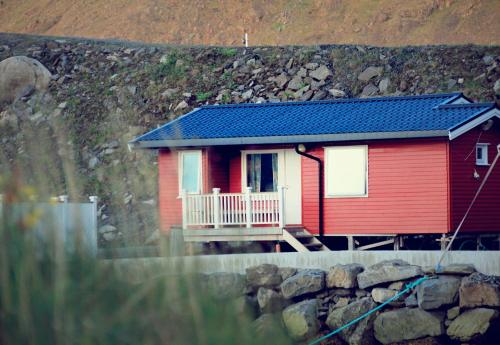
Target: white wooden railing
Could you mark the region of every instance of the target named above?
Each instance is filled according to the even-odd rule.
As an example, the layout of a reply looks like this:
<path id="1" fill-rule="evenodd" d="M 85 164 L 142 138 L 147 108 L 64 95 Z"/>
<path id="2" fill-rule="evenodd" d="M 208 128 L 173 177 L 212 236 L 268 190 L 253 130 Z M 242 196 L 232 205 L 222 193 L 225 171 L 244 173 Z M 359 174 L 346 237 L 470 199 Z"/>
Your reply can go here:
<path id="1" fill-rule="evenodd" d="M 182 201 L 182 211 L 183 229 L 187 229 L 191 227 L 208 226 L 216 229 L 222 226 L 246 226 L 248 229 L 254 225 L 275 225 L 281 228 L 284 226 L 284 187 L 278 187 L 278 192 L 251 193 L 251 188 L 248 187 L 244 193 L 220 193 L 220 188 L 214 188 L 212 194 L 187 194 L 184 190 L 181 195 Z"/>

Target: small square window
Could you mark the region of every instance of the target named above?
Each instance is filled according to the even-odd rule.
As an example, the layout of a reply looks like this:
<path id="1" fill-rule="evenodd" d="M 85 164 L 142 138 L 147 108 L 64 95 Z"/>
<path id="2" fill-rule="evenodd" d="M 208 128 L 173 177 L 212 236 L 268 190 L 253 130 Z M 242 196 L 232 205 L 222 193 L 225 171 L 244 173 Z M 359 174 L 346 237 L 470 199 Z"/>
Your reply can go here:
<path id="1" fill-rule="evenodd" d="M 476 165 L 488 165 L 488 144 L 477 144 L 476 147 Z"/>

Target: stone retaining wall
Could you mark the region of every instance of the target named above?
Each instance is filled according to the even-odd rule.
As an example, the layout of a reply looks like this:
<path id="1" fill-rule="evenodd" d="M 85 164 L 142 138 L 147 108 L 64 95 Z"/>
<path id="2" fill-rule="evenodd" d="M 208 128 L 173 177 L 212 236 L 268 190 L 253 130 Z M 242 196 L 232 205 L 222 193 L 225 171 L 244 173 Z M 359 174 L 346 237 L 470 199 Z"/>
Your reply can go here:
<path id="1" fill-rule="evenodd" d="M 301 269 L 264 264 L 247 268 L 245 274 L 224 272 L 206 274 L 207 290 L 223 300 L 236 299 L 244 310 L 254 311 L 256 329 L 260 332 L 285 332 L 294 342 L 303 343 L 315 339 L 340 327 L 378 306 L 404 289 L 406 284 L 424 276 L 429 278 L 382 309 L 339 333 L 330 343 L 363 344 L 437 344 L 460 343 L 491 344 L 498 340 L 500 333 L 500 276 L 488 276 L 477 272 L 473 265 L 457 264 L 446 266 L 437 273 L 432 269 L 410 264 L 402 260 L 388 260 L 366 267 L 359 264 L 341 264 L 333 266 L 327 271 L 319 269 Z"/>

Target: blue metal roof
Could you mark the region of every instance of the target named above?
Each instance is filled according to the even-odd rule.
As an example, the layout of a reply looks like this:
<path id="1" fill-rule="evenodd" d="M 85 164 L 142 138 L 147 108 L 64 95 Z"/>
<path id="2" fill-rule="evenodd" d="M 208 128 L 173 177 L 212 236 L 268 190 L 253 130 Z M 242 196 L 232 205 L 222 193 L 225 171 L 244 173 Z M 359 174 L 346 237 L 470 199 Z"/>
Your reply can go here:
<path id="1" fill-rule="evenodd" d="M 214 145 L 250 143 L 292 142 L 278 138 L 295 138 L 299 141 L 316 136 L 317 141 L 326 141 L 333 135 L 341 135 L 346 140 L 360 138 L 359 133 L 369 134 L 385 133 L 385 137 L 402 137 L 396 133 L 418 132 L 426 137 L 425 133 L 443 133 L 454 127 L 469 120 L 494 107 L 491 103 L 449 104 L 463 97 L 461 93 L 412 96 L 367 98 L 361 99 L 348 99 L 321 101 L 220 105 L 203 106 L 135 139 L 132 143 L 144 147 Z"/>

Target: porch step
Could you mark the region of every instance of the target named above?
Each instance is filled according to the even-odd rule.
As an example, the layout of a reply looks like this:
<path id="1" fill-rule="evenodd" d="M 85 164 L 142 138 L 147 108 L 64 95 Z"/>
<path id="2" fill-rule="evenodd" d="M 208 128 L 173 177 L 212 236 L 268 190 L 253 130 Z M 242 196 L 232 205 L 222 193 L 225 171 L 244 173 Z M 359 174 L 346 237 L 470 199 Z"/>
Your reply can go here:
<path id="1" fill-rule="evenodd" d="M 303 232 L 304 228 L 305 227 L 299 226 L 286 226 L 285 229 L 290 233 L 296 233 Z"/>
<path id="2" fill-rule="evenodd" d="M 314 238 L 314 236 L 312 234 L 303 232 L 304 231 L 299 231 L 301 232 L 291 232 L 291 233 L 295 238 L 300 239 L 307 239 Z"/>
<path id="3" fill-rule="evenodd" d="M 324 246 L 321 242 L 319 243 L 305 243 L 304 246 L 309 249 L 312 250 L 319 250 Z"/>
<path id="4" fill-rule="evenodd" d="M 286 227 L 283 231 L 283 236 L 284 240 L 292 246 L 296 250 L 300 252 L 319 251 L 329 251 L 329 249 L 313 235 L 307 231 L 304 227 L 295 226 L 291 227 Z"/>

